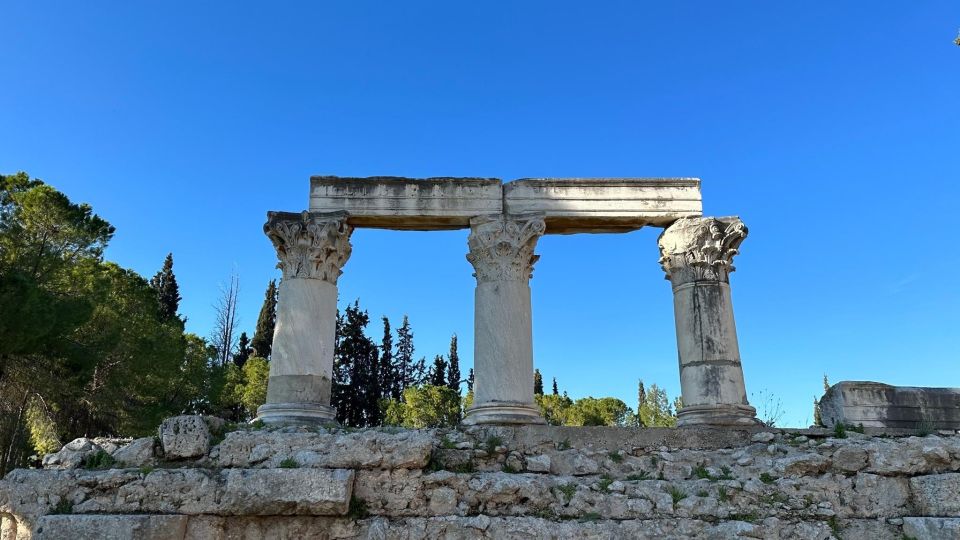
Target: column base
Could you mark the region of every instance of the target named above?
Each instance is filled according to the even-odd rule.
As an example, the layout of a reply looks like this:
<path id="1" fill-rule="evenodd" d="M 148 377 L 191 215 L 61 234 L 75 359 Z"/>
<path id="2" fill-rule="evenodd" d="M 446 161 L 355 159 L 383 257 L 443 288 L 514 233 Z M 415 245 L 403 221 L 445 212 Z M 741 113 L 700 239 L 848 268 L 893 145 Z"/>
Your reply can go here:
<path id="1" fill-rule="evenodd" d="M 461 424 L 468 425 L 495 424 L 547 424 L 541 416 L 537 407 L 526 403 L 512 402 L 488 402 L 470 407 L 467 412 Z"/>
<path id="2" fill-rule="evenodd" d="M 677 427 L 702 426 L 756 426 L 762 424 L 756 417 L 756 411 L 754 407 L 747 405 L 718 404 L 714 405 L 683 406 L 677 414 L 678 418 Z"/>
<path id="3" fill-rule="evenodd" d="M 266 424 L 290 424 L 313 425 L 336 424 L 336 410 L 332 407 L 316 403 L 266 403 L 258 408 L 256 420 L 262 421 Z"/>

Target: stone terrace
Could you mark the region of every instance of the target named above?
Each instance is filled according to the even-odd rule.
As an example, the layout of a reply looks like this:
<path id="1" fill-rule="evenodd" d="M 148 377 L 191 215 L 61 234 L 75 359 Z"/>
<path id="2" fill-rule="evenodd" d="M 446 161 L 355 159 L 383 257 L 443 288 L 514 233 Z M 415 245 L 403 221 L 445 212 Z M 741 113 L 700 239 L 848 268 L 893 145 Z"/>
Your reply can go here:
<path id="1" fill-rule="evenodd" d="M 952 432 L 921 437 L 874 430 L 836 438 L 833 431 L 683 428 L 472 427 L 461 430 L 349 430 L 301 427 L 231 428 L 212 418 L 179 417 L 166 421 L 158 436 L 115 447 L 108 441 L 78 440 L 45 460 L 46 470 L 16 470 L 0 482 L 3 540 L 18 538 L 295 538 L 724 538 L 845 539 L 958 538 L 960 532 L 960 438 Z M 104 470 L 81 469 L 82 463 L 105 463 L 101 448 L 112 450 L 116 463 Z"/>

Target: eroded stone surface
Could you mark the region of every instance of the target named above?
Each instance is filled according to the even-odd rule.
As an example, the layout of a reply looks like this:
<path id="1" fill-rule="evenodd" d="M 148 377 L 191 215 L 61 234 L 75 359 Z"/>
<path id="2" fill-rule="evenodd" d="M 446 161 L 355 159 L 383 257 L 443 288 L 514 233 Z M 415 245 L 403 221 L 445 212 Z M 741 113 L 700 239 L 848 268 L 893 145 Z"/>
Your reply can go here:
<path id="1" fill-rule="evenodd" d="M 951 430 L 960 429 L 960 388 L 902 387 L 867 381 L 842 381 L 832 386 L 819 401 L 821 416 L 825 424 L 831 427 L 838 423 L 853 426 L 892 428 L 921 428 L 931 431 L 940 429 Z"/>

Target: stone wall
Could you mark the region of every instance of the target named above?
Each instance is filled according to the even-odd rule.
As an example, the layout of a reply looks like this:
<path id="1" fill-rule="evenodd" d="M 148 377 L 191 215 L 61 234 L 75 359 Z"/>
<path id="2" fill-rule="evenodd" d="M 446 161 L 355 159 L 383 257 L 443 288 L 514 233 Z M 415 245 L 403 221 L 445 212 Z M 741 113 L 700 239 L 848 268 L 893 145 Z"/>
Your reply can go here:
<path id="1" fill-rule="evenodd" d="M 953 431 L 921 437 L 869 430 L 864 434 L 848 431 L 843 439 L 826 430 L 560 428 L 545 426 L 471 428 L 464 430 L 342 430 L 244 427 L 235 430 L 212 418 L 180 417 L 166 421 L 158 438 L 139 439 L 109 452 L 94 441 L 77 441 L 45 460 L 46 470 L 15 470 L 0 482 L 0 538 L 205 538 L 722 538 L 845 539 L 960 538 L 960 439 Z"/>

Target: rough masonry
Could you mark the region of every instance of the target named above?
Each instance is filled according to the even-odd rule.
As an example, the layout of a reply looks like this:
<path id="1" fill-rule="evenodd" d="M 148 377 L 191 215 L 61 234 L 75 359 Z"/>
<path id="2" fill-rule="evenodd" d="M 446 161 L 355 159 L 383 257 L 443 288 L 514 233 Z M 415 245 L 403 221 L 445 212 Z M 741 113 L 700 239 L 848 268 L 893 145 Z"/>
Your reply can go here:
<path id="1" fill-rule="evenodd" d="M 0 481 L 0 539 L 150 539 L 154 540 L 260 538 L 414 539 L 422 538 L 505 539 L 735 538 L 881 540 L 960 538 L 960 437 L 953 431 L 915 437 L 902 430 L 772 430 L 755 427 L 633 428 L 528 426 L 474 426 L 459 430 L 343 429 L 305 426 L 230 426 L 211 418 L 178 417 L 162 425 L 158 436 L 131 441 L 77 440 L 45 459 L 46 470 L 15 470 Z M 102 451 L 117 461 L 107 470 L 83 467 L 103 463 Z"/>

